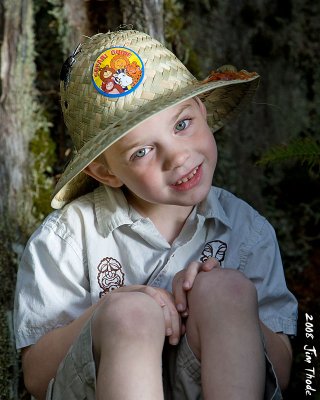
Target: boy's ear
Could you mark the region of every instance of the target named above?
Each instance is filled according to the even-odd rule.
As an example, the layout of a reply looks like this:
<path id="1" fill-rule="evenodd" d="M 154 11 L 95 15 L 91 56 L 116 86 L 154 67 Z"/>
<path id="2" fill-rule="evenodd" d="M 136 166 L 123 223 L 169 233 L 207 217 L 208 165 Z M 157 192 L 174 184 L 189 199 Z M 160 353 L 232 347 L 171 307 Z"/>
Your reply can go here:
<path id="1" fill-rule="evenodd" d="M 101 183 L 114 188 L 118 188 L 122 186 L 123 184 L 121 180 L 116 176 L 111 173 L 106 165 L 99 161 L 93 161 L 82 171 L 86 174 L 90 176 Z"/>

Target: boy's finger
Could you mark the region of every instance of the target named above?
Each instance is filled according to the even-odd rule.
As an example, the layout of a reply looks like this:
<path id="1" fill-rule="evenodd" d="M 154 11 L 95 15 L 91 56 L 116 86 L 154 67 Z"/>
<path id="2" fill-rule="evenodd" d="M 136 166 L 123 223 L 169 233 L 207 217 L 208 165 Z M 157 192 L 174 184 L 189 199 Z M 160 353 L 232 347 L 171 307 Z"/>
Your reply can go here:
<path id="1" fill-rule="evenodd" d="M 220 268 L 220 264 L 218 260 L 217 259 L 213 257 L 209 257 L 201 266 L 201 270 L 204 271 L 209 271 L 213 269 L 214 268 Z"/>
<path id="2" fill-rule="evenodd" d="M 145 286 L 144 292 L 153 298 L 160 306 L 161 307 L 162 307 L 167 304 L 166 303 L 162 296 L 160 292 L 154 288 L 150 286 Z"/>
<path id="3" fill-rule="evenodd" d="M 169 337 L 169 342 L 172 346 L 178 344 L 180 338 L 181 330 L 181 318 L 173 304 L 172 303 L 172 307 L 169 306 L 170 315 L 171 319 L 171 325 L 172 333 Z"/>
<path id="4" fill-rule="evenodd" d="M 173 294 L 177 311 L 180 313 L 184 311 L 186 311 L 185 310 L 187 306 L 187 300 L 186 293 L 182 285 L 183 281 L 182 279 L 178 281 L 177 282 L 174 287 Z"/>
<path id="5" fill-rule="evenodd" d="M 202 266 L 202 263 L 198 262 L 191 262 L 185 271 L 185 275 L 183 283 L 183 289 L 186 290 L 186 291 L 191 289 L 193 285 L 194 281 Z"/>
<path id="6" fill-rule="evenodd" d="M 162 305 L 162 310 L 164 318 L 165 324 L 165 335 L 167 336 L 171 336 L 173 332 L 171 317 L 171 314 L 169 308 L 167 304 L 166 303 L 163 307 Z"/>
<path id="7" fill-rule="evenodd" d="M 172 325 L 171 316 L 170 309 L 169 311 L 170 304 L 164 296 L 162 296 L 161 291 L 157 290 L 158 289 L 151 287 L 153 286 L 144 286 L 141 288 L 139 288 L 139 290 L 153 298 L 158 304 L 161 308 L 162 310 L 165 323 L 165 335 L 167 336 L 171 336 L 173 332 Z"/>

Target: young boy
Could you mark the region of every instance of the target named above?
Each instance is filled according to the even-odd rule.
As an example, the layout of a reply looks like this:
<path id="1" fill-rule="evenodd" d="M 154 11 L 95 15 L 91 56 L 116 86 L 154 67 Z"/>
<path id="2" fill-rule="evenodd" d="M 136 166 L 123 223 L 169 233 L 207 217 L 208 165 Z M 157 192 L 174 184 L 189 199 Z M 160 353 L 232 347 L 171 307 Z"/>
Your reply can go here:
<path id="1" fill-rule="evenodd" d="M 202 399 L 281 399 L 281 390 L 288 384 L 292 355 L 288 336 L 296 333 L 297 302 L 286 286 L 278 246 L 272 226 L 251 207 L 228 192 L 211 186 L 217 159 L 217 149 L 212 131 L 216 131 L 253 94 L 259 80 L 257 74 L 231 70 L 215 72 L 204 82 L 197 81 L 172 53 L 146 34 L 134 31 L 121 31 L 96 35 L 86 40 L 64 64 L 61 75 L 61 103 L 66 124 L 76 147 L 75 157 L 67 167 L 58 184 L 52 202 L 53 208 L 62 208 L 50 214 L 29 241 L 20 263 L 16 293 L 15 328 L 17 347 L 22 349 L 22 362 L 26 388 L 38 399 Z M 108 76 L 121 90 L 106 92 L 101 77 L 101 70 L 108 70 Z"/>

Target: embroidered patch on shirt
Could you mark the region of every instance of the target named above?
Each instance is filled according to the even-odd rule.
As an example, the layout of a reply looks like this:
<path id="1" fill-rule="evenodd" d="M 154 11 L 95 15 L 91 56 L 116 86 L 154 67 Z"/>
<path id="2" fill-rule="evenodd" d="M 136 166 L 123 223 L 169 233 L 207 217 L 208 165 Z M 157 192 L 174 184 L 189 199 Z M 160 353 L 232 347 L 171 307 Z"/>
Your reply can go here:
<path id="1" fill-rule="evenodd" d="M 124 285 L 124 274 L 123 269 L 120 263 L 116 259 L 109 257 L 105 257 L 107 258 L 102 259 L 97 268 L 99 272 L 97 276 L 99 285 L 103 291 L 99 295 L 101 298 L 105 294 Z"/>
<path id="2" fill-rule="evenodd" d="M 97 58 L 92 67 L 92 75 L 93 83 L 98 92 L 103 95 L 108 97 L 115 98 L 127 95 L 135 90 L 139 86 L 143 79 L 144 73 L 144 65 L 139 55 L 129 48 L 121 47 L 113 47 L 102 52 Z"/>
<path id="3" fill-rule="evenodd" d="M 226 251 L 227 249 L 227 244 L 219 240 L 215 240 L 207 243 L 206 244 L 203 251 L 202 252 L 202 256 L 199 261 L 205 262 L 208 258 L 212 257 L 217 259 L 221 266 L 223 259 L 224 261 Z"/>

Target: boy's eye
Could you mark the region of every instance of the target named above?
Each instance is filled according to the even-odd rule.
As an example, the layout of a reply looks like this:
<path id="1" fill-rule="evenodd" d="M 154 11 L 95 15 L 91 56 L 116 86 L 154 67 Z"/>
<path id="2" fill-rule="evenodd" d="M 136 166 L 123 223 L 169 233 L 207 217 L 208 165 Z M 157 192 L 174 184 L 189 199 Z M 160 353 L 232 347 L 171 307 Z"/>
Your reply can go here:
<path id="1" fill-rule="evenodd" d="M 190 124 L 190 119 L 185 119 L 183 120 L 182 120 L 175 126 L 175 130 L 178 131 L 182 131 L 186 129 Z"/>
<path id="2" fill-rule="evenodd" d="M 151 148 L 143 148 L 141 149 L 140 149 L 136 152 L 135 152 L 131 158 L 134 159 L 138 158 L 142 158 L 148 154 L 151 150 Z"/>

